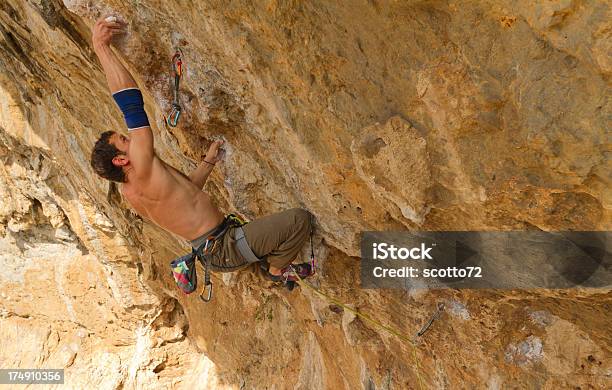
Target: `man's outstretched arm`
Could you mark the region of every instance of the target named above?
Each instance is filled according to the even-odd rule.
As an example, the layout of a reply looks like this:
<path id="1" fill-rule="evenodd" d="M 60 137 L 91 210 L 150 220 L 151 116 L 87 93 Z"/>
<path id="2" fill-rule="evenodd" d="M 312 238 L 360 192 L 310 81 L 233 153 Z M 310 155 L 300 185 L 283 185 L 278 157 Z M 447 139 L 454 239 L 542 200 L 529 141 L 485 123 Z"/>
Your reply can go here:
<path id="1" fill-rule="evenodd" d="M 130 133 L 130 146 L 129 153 L 130 161 L 136 174 L 141 177 L 148 177 L 151 169 L 154 155 L 153 144 L 153 136 L 144 107 L 142 95 L 133 77 L 121 62 L 111 47 L 111 41 L 114 37 L 125 33 L 125 24 L 117 21 L 107 21 L 102 17 L 95 24 L 93 30 L 93 46 L 103 68 L 109 88 L 116 102 L 123 113 Z"/>
<path id="2" fill-rule="evenodd" d="M 137 84 L 129 72 L 123 65 L 110 47 L 111 41 L 114 37 L 125 33 L 125 25 L 117 21 L 106 21 L 103 17 L 96 22 L 93 28 L 93 34 L 92 38 L 94 50 L 98 57 L 103 68 L 109 88 L 112 94 L 124 89 L 131 88 L 138 88 Z"/>
<path id="3" fill-rule="evenodd" d="M 192 181 L 198 188 L 202 189 L 206 181 L 213 169 L 216 163 L 221 160 L 222 156 L 220 147 L 223 143 L 223 141 L 219 140 L 213 142 L 210 147 L 203 160 L 193 172 L 189 176 L 190 181 Z"/>

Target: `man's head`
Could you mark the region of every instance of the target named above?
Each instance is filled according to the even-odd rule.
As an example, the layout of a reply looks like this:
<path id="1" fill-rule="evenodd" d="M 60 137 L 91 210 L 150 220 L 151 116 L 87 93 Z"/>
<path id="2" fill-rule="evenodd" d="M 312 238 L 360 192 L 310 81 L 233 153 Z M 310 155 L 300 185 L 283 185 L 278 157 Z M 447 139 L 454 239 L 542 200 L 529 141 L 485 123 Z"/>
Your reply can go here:
<path id="1" fill-rule="evenodd" d="M 130 139 L 113 131 L 105 131 L 96 142 L 92 151 L 90 163 L 95 172 L 100 176 L 106 179 L 117 182 L 126 183 L 126 178 L 124 168 L 129 166 L 130 162 L 127 155 Z"/>

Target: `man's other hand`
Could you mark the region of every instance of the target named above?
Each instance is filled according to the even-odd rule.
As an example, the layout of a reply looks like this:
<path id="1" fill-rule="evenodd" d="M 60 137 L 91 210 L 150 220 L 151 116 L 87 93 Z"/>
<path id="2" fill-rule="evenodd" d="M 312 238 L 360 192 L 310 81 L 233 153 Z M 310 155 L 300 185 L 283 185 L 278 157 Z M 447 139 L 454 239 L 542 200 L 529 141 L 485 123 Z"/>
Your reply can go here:
<path id="1" fill-rule="evenodd" d="M 115 17 L 106 15 L 99 19 L 95 24 L 92 30 L 92 39 L 94 48 L 105 47 L 109 46 L 113 38 L 118 35 L 124 34 L 126 30 L 126 24 Z"/>
<path id="2" fill-rule="evenodd" d="M 222 159 L 223 155 L 223 149 L 220 149 L 221 145 L 225 142 L 222 140 L 217 140 L 212 143 L 209 148 L 205 156 L 204 160 L 209 163 L 211 164 L 215 164 Z"/>

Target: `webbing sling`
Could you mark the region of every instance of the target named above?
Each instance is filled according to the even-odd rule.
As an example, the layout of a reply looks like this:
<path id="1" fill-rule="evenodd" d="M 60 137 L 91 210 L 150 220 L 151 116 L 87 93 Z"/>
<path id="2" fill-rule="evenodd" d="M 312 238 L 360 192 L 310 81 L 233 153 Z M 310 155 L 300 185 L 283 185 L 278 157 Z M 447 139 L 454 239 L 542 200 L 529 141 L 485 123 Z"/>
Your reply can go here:
<path id="1" fill-rule="evenodd" d="M 242 255 L 249 264 L 254 263 L 261 261 L 253 252 L 246 240 L 243 228 L 238 226 L 235 230 L 235 234 L 236 246 L 241 255 Z"/>

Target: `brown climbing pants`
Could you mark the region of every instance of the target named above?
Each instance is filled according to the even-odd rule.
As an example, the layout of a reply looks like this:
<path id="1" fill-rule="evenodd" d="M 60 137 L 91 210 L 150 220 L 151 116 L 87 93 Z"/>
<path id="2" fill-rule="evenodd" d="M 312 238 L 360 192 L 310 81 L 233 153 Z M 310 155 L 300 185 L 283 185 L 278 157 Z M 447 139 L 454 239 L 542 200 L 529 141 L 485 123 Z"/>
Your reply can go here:
<path id="1" fill-rule="evenodd" d="M 267 261 L 271 266 L 282 269 L 288 265 L 297 258 L 304 244 L 309 238 L 311 226 L 311 216 L 308 211 L 298 208 L 294 208 L 257 219 L 242 226 L 247 243 L 255 255 L 259 258 Z M 233 270 L 247 263 L 236 247 L 235 232 L 236 228 L 230 228 L 217 245 L 218 249 L 213 252 L 213 263 L 220 263 Z M 193 240 L 191 244 L 195 246 L 197 240 Z"/>

